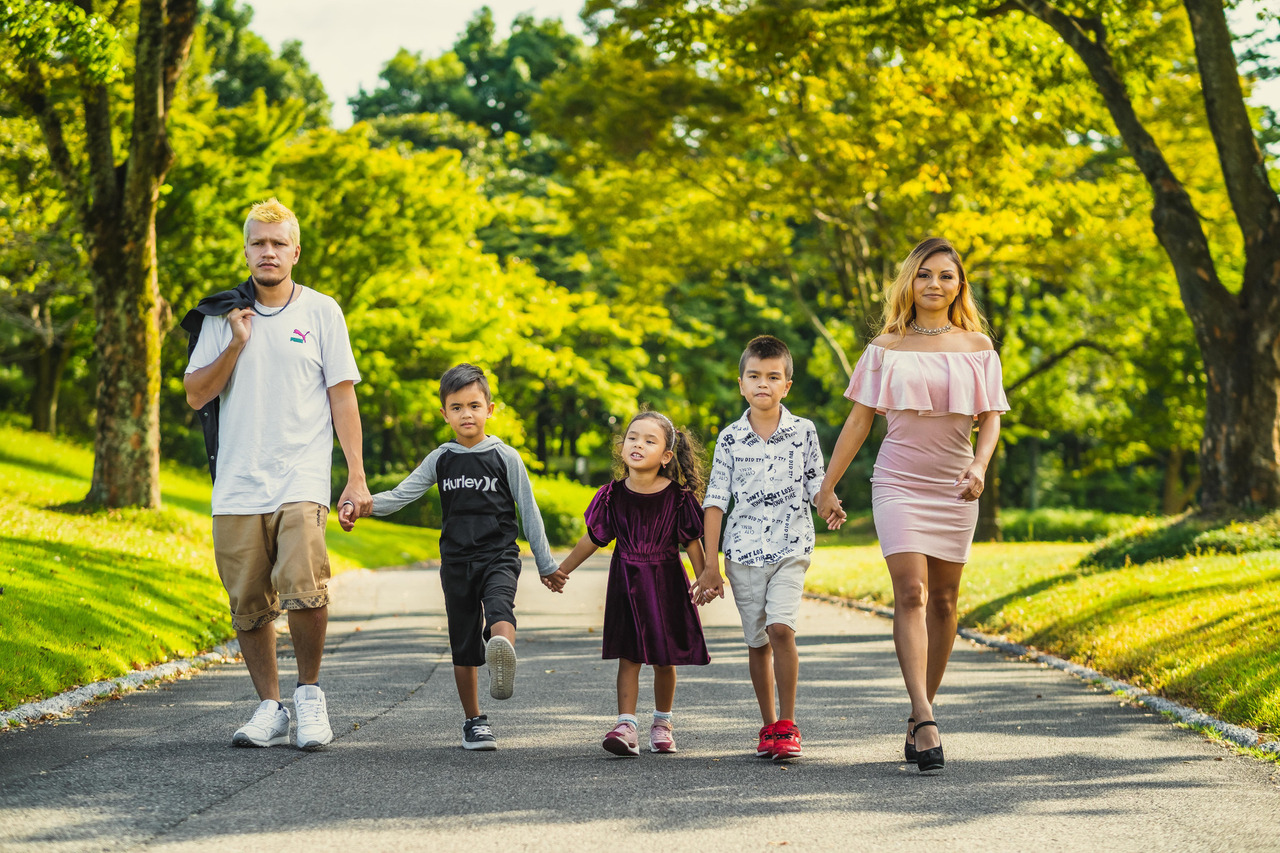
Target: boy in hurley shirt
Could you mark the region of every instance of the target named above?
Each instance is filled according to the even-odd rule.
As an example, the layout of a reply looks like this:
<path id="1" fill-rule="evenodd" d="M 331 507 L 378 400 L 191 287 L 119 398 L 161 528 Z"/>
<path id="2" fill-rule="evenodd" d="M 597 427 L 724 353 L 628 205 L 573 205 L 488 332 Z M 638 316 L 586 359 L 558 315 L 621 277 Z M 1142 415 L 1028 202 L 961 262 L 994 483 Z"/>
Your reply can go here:
<path id="1" fill-rule="evenodd" d="M 722 523 L 732 498 L 733 504 L 723 542 L 726 569 L 749 649 L 750 674 L 763 722 L 755 755 L 782 761 L 801 755 L 801 734 L 794 721 L 798 673 L 798 654 L 795 638 L 796 621 L 815 536 L 810 509 L 824 478 L 823 459 L 813 422 L 792 415 L 781 403 L 792 385 L 793 360 L 784 342 L 769 335 L 751 339 L 739 361 L 739 387 L 750 406 L 741 418 L 724 429 L 718 437 L 704 502 L 706 566 L 692 594 L 701 604 L 723 594 L 719 565 Z M 843 520 L 844 512 L 838 507 L 827 521 Z"/>
<path id="2" fill-rule="evenodd" d="M 495 750 L 497 742 L 486 715 L 481 714 L 478 693 L 478 666 L 484 662 L 489 668 L 491 697 L 502 700 L 512 696 L 516 663 L 514 601 L 521 564 L 517 540 L 516 506 L 541 576 L 551 575 L 559 568 L 552 557 L 526 470 L 517 452 L 496 437 L 485 434 L 485 423 L 494 411 L 489 385 L 482 370 L 467 363 L 448 369 L 440 381 L 441 411 L 455 434 L 455 439 L 438 447 L 395 489 L 374 495 L 371 512 L 358 513 L 354 503 L 343 504 L 338 515 L 344 529 L 351 530 L 358 515 L 388 515 L 424 494 L 432 485 L 439 484 L 443 518 L 440 542 L 441 572 L 456 687 L 466 716 L 463 726 L 463 747 L 472 750 Z"/>

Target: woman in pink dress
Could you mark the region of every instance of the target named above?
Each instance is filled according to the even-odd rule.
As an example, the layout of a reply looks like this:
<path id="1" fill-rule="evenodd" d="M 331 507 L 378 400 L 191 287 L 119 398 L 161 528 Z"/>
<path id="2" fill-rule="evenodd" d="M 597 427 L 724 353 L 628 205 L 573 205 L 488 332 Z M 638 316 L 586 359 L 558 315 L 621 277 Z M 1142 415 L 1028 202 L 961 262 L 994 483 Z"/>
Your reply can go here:
<path id="1" fill-rule="evenodd" d="M 947 665 L 956 634 L 956 603 L 963 565 L 968 559 L 987 467 L 998 441 L 1001 412 L 1008 411 L 999 359 L 983 329 L 985 323 L 975 304 L 959 254 L 947 240 L 930 237 L 913 248 L 887 294 L 883 329 L 862 353 L 845 396 L 855 403 L 836 444 L 817 500 L 818 514 L 827 519 L 840 505 L 834 488 L 866 438 L 876 414 L 886 415 L 888 430 L 877 457 L 871 481 L 873 520 L 894 588 L 894 642 L 911 705 L 904 756 L 923 773 L 941 772 L 945 761 L 932 703 Z M 975 420 L 979 431 L 975 447 L 971 437 Z"/>

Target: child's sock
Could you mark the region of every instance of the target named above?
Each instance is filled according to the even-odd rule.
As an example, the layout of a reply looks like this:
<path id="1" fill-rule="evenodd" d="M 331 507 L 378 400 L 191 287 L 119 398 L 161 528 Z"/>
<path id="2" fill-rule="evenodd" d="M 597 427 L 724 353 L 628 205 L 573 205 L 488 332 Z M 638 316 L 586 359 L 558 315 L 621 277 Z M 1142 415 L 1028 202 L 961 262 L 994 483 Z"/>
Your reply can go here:
<path id="1" fill-rule="evenodd" d="M 638 729 L 638 722 L 637 717 L 633 714 L 618 714 L 617 723 L 621 723 L 625 722 L 630 724 L 634 728 Z"/>
<path id="2" fill-rule="evenodd" d="M 653 713 L 653 722 L 656 724 L 660 722 L 664 723 L 668 726 L 672 726 L 672 712 L 664 712 L 655 710 Z"/>

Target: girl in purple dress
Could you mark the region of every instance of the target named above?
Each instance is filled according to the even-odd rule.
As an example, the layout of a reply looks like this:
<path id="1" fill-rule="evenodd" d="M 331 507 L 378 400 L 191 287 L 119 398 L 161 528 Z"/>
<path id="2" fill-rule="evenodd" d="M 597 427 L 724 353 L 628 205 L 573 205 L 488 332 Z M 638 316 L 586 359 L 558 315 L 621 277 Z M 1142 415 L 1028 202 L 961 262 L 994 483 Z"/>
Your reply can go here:
<path id="1" fill-rule="evenodd" d="M 596 550 L 616 540 L 607 586 L 603 635 L 603 659 L 619 659 L 617 679 L 618 724 L 606 735 L 602 746 L 613 755 L 639 756 L 637 709 L 641 665 L 653 666 L 655 706 L 650 734 L 650 752 L 675 753 L 671 715 L 676 684 L 676 665 L 708 665 L 709 655 L 679 550 L 683 545 L 696 575 L 704 569 L 702 492 L 705 487 L 701 456 L 691 437 L 658 412 L 641 412 L 630 421 L 619 448 L 626 476 L 600 488 L 586 511 L 587 532 L 556 572 L 541 579 L 550 589 L 561 592 L 569 574 Z"/>

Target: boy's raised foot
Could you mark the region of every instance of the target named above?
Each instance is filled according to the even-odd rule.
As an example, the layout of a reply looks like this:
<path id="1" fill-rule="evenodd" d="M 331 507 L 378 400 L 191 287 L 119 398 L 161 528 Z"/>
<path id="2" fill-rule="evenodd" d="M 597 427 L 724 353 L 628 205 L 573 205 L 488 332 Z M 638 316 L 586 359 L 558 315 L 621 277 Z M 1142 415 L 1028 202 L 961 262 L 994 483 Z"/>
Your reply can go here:
<path id="1" fill-rule="evenodd" d="M 637 727 L 630 723 L 623 721 L 617 724 L 605 737 L 603 743 L 603 748 L 612 754 L 623 757 L 638 757 L 639 753 Z"/>
<path id="2" fill-rule="evenodd" d="M 798 757 L 802 754 L 801 741 L 801 732 L 792 720 L 779 720 L 775 725 L 773 743 L 773 760 L 778 761 Z"/>
<path id="3" fill-rule="evenodd" d="M 758 743 L 755 755 L 762 758 L 773 758 L 773 743 L 777 722 L 764 725 L 760 730 Z"/>
<path id="4" fill-rule="evenodd" d="M 250 720 L 233 734 L 232 745 L 242 747 L 267 747 L 289 743 L 290 712 L 280 703 L 273 700 L 263 700 L 255 711 Z"/>
<path id="5" fill-rule="evenodd" d="M 493 636 L 486 645 L 485 656 L 490 678 L 490 692 L 492 699 L 503 700 L 510 698 L 513 694 L 516 665 L 516 654 L 513 646 L 505 637 Z"/>
<path id="6" fill-rule="evenodd" d="M 478 750 L 485 751 L 497 749 L 496 738 L 488 721 L 487 716 L 482 714 L 465 720 L 463 726 L 463 747 L 468 750 Z"/>

